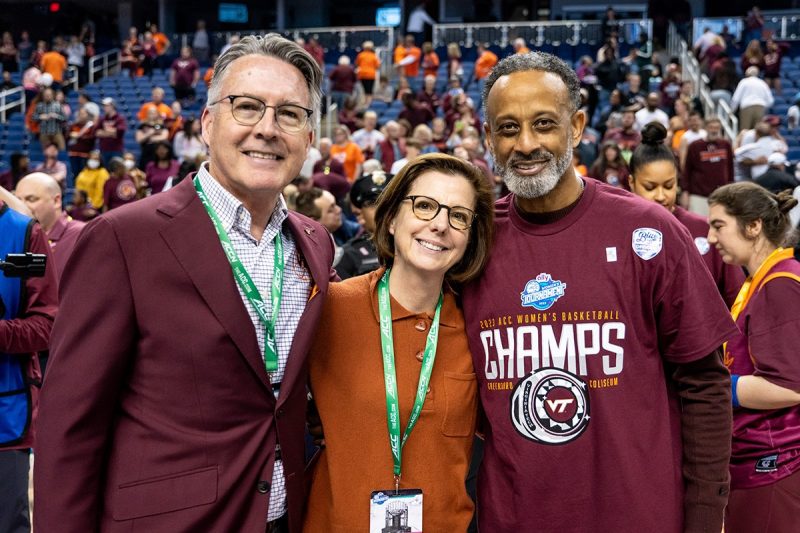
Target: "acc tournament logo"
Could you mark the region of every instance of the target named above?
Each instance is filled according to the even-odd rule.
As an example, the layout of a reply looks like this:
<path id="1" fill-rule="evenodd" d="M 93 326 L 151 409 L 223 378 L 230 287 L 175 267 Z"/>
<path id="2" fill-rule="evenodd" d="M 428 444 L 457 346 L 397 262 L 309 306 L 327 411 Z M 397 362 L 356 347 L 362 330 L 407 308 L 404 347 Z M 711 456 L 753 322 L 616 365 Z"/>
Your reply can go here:
<path id="1" fill-rule="evenodd" d="M 550 274 L 544 273 L 540 273 L 536 278 L 527 282 L 524 290 L 521 294 L 521 305 L 524 307 L 533 307 L 540 311 L 548 310 L 560 297 L 564 296 L 567 285 L 559 280 L 553 280 Z"/>
<path id="2" fill-rule="evenodd" d="M 586 383 L 575 375 L 557 368 L 545 368 L 534 372 L 517 383 L 512 394 L 511 405 L 511 419 L 516 430 L 523 436 L 535 442 L 550 445 L 563 445 L 577 438 L 587 429 L 589 422 L 589 397 Z"/>

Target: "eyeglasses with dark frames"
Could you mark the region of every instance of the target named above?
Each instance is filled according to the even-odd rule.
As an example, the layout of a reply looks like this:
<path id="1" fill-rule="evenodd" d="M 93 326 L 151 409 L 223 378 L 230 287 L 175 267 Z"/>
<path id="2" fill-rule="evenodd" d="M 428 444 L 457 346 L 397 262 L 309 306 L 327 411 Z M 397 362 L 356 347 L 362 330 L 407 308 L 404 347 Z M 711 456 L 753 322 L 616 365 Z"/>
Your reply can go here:
<path id="1" fill-rule="evenodd" d="M 278 128 L 287 133 L 298 133 L 306 127 L 312 114 L 313 110 L 294 104 L 269 105 L 255 97 L 243 95 L 229 95 L 209 104 L 214 105 L 226 101 L 230 103 L 232 116 L 237 123 L 247 126 L 255 126 L 263 117 L 267 108 L 275 109 L 275 118 Z"/>
<path id="2" fill-rule="evenodd" d="M 468 230 L 473 223 L 476 217 L 476 213 L 471 209 L 461 206 L 450 206 L 440 203 L 434 199 L 426 196 L 416 195 L 404 197 L 404 200 L 410 200 L 412 204 L 412 213 L 419 219 L 425 221 L 433 220 L 439 213 L 442 209 L 446 209 L 448 213 L 448 221 L 450 226 L 457 230 Z"/>

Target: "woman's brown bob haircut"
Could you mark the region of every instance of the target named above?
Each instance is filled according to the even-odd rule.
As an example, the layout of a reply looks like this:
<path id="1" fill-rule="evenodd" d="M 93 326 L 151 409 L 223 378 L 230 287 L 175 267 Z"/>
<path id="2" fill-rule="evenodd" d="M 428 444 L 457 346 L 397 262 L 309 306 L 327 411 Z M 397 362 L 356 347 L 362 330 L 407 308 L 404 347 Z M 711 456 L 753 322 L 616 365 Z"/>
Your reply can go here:
<path id="1" fill-rule="evenodd" d="M 422 156 L 407 164 L 389 183 L 377 200 L 375 218 L 377 225 L 374 239 L 381 264 L 389 268 L 393 263 L 395 250 L 394 239 L 389 230 L 391 223 L 397 215 L 414 182 L 422 175 L 428 172 L 439 172 L 446 175 L 463 177 L 471 184 L 476 194 L 476 217 L 470 230 L 468 242 L 463 258 L 446 273 L 445 279 L 456 284 L 463 284 L 477 277 L 485 267 L 492 244 L 494 232 L 494 215 L 493 196 L 483 172 L 469 162 L 447 155 L 435 153 Z"/>

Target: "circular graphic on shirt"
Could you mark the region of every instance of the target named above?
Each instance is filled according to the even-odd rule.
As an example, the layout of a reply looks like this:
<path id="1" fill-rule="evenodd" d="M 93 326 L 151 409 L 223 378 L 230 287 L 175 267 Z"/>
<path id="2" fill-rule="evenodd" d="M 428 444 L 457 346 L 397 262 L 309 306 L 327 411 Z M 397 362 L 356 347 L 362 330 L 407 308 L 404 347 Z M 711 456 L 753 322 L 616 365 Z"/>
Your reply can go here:
<path id="1" fill-rule="evenodd" d="M 572 373 L 556 368 L 545 368 L 534 372 L 518 382 L 513 391 L 511 401 L 511 418 L 516 430 L 525 437 L 539 443 L 551 445 L 561 445 L 577 439 L 589 425 L 589 399 L 586 383 Z"/>
<path id="2" fill-rule="evenodd" d="M 703 255 L 707 254 L 710 250 L 710 245 L 705 237 L 697 237 L 694 239 L 694 243 L 700 254 Z"/>
<path id="3" fill-rule="evenodd" d="M 121 200 L 125 201 L 129 200 L 133 200 L 136 196 L 136 188 L 132 181 L 128 180 L 123 180 L 117 185 L 116 192 L 116 196 Z"/>

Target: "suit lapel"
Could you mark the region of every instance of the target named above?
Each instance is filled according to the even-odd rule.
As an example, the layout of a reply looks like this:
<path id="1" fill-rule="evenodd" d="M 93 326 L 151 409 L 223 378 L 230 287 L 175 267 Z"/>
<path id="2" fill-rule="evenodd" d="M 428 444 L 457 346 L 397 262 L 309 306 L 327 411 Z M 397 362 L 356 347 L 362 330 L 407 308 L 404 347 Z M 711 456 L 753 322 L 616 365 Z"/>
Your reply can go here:
<path id="1" fill-rule="evenodd" d="M 317 319 L 327 288 L 329 278 L 330 264 L 325 262 L 329 254 L 324 253 L 323 246 L 330 246 L 327 241 L 331 238 L 322 228 L 313 226 L 291 211 L 287 221 L 297 246 L 304 259 L 313 281 L 311 292 L 305 309 L 294 336 L 281 388 L 289 391 L 294 386 L 305 364 L 306 357 L 315 331 Z M 281 394 L 278 400 L 279 406 L 289 395 Z"/>
<path id="2" fill-rule="evenodd" d="M 189 176 L 174 189 L 173 201 L 164 204 L 159 210 L 172 218 L 160 234 L 214 315 L 227 332 L 238 349 L 266 389 L 272 391 L 259 349 L 255 330 L 236 286 L 231 267 L 223 251 L 210 219 L 199 201 Z"/>

